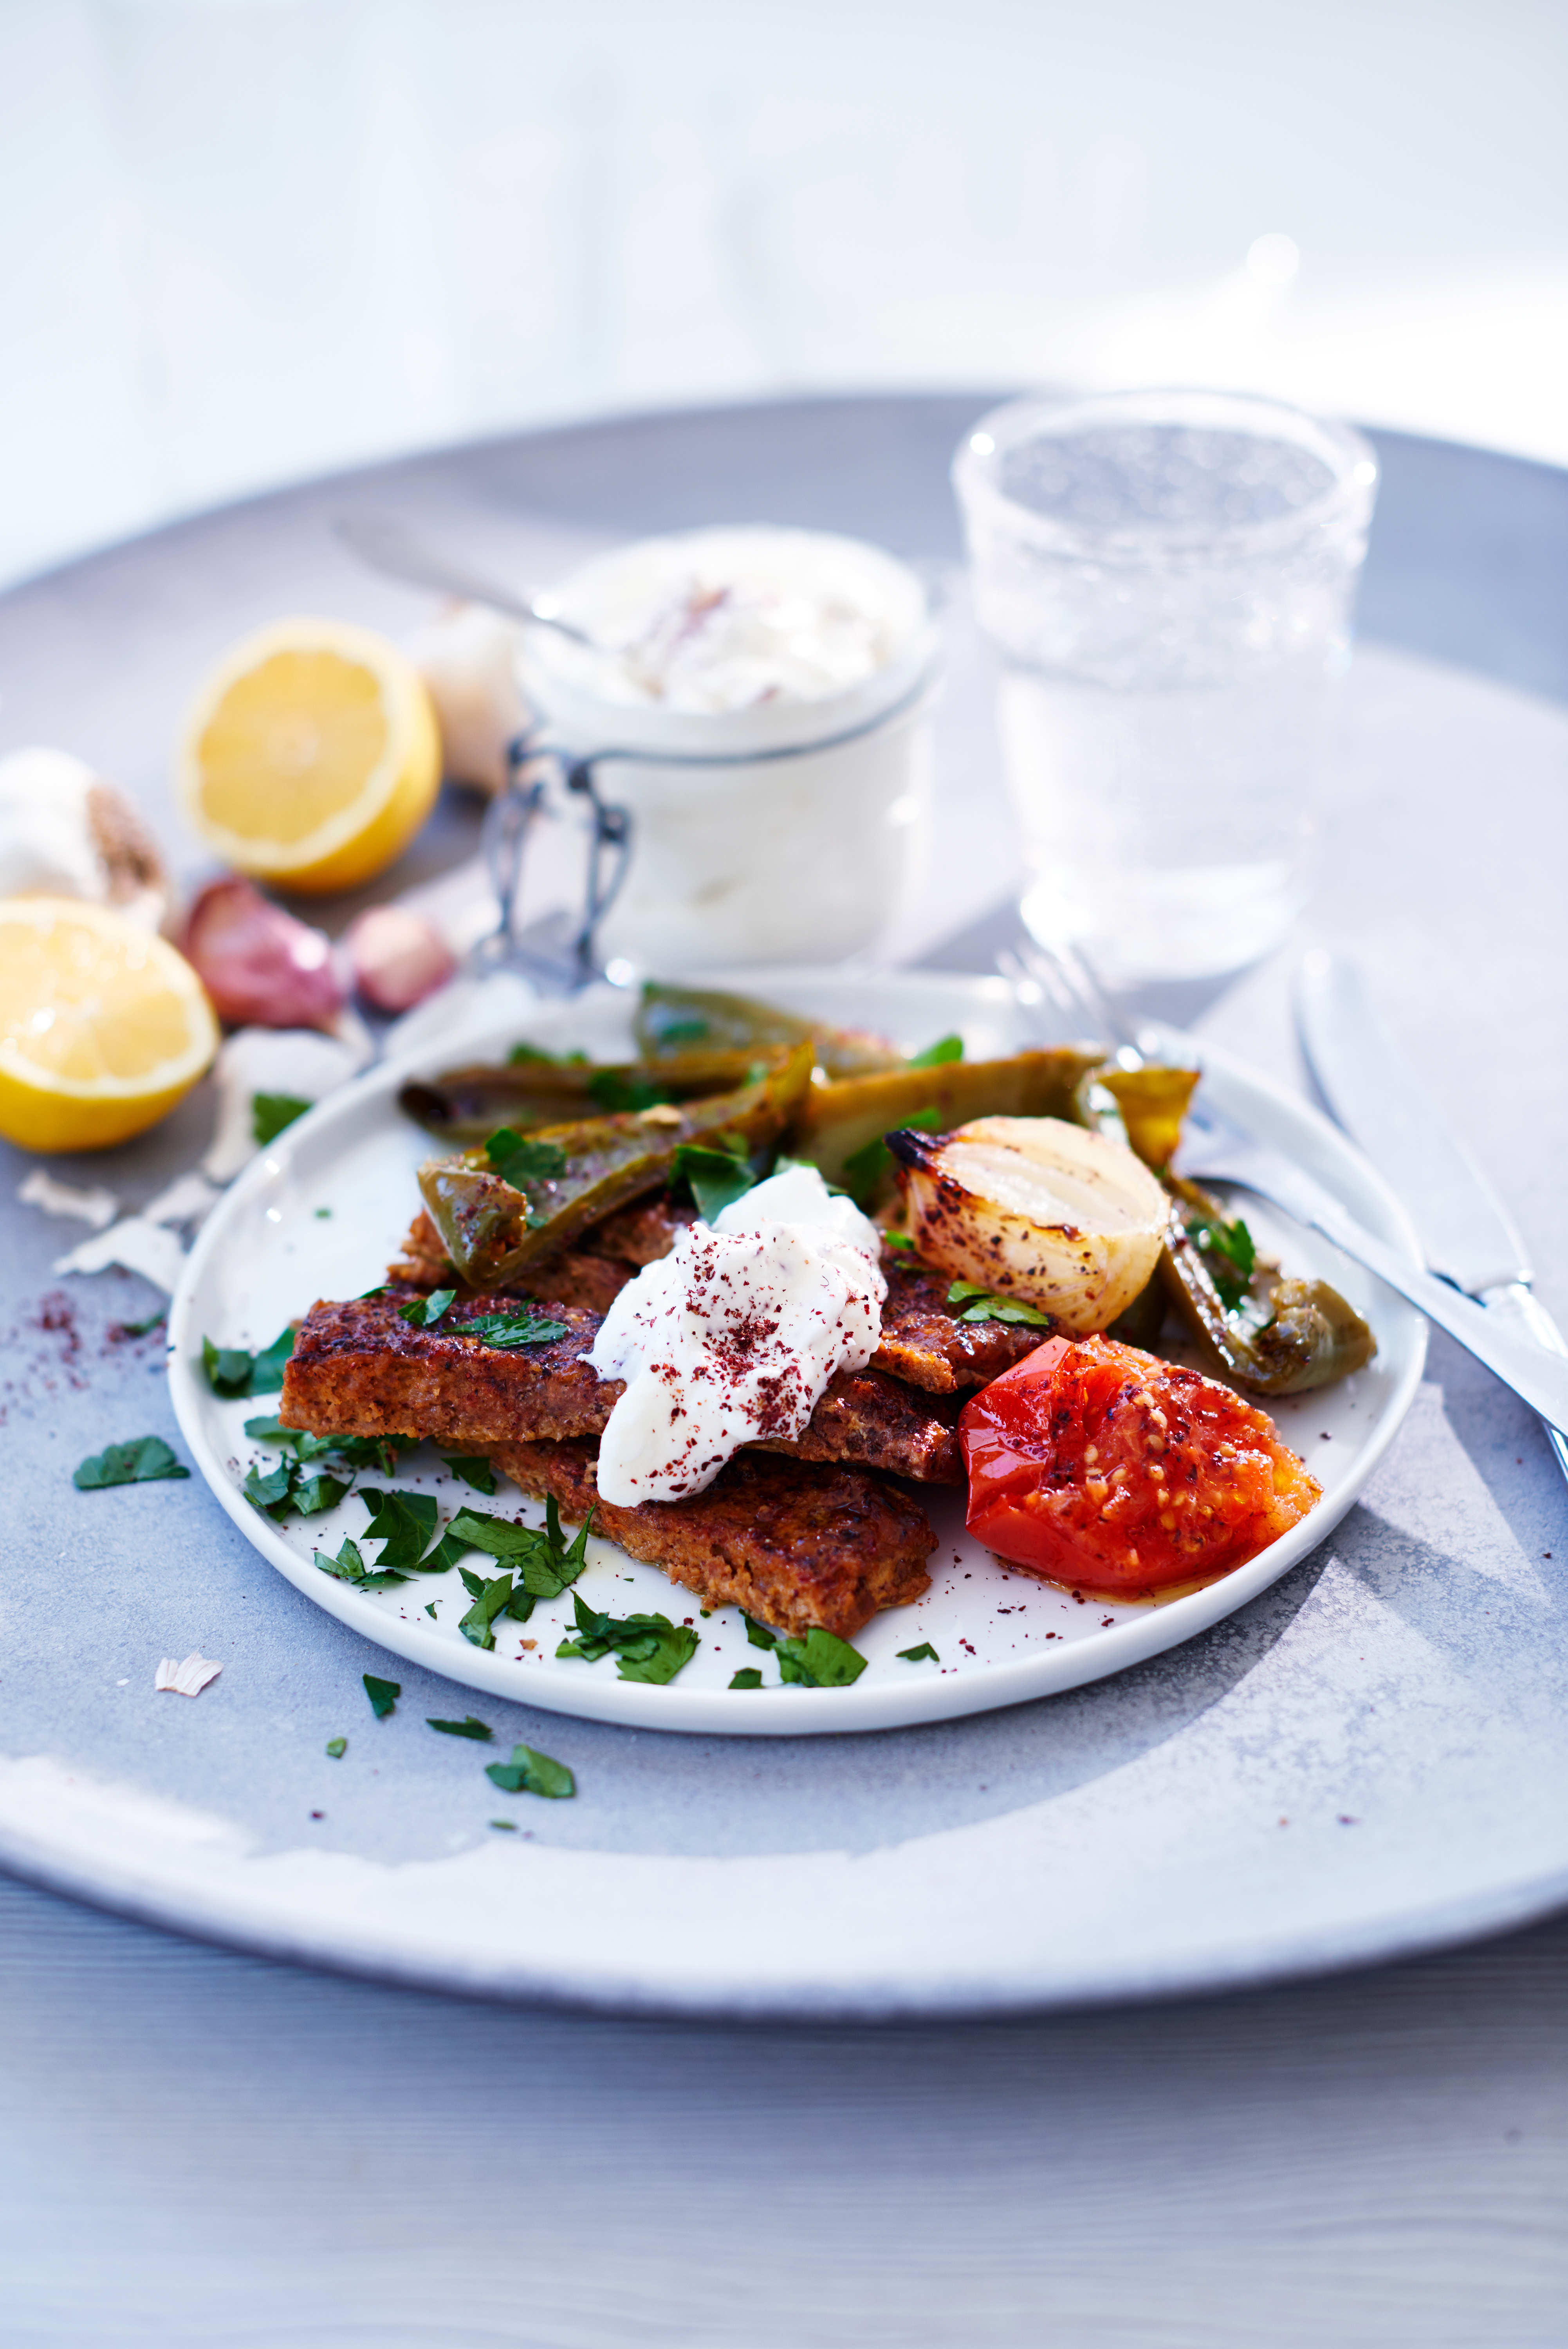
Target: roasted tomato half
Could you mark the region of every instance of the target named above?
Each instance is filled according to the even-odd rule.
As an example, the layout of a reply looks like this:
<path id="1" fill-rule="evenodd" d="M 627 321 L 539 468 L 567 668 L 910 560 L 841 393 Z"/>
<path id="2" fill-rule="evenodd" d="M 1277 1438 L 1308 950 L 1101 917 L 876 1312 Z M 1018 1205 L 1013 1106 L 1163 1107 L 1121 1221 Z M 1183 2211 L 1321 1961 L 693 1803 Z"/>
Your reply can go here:
<path id="1" fill-rule="evenodd" d="M 969 1474 L 968 1528 L 998 1556 L 1063 1584 L 1127 1597 L 1215 1578 L 1244 1563 L 1298 1521 L 1321 1496 L 1321 1488 L 1261 1412 L 1216 1381 L 1101 1336 L 1074 1341 L 1054 1338 L 974 1396 L 962 1412 L 959 1431 Z"/>

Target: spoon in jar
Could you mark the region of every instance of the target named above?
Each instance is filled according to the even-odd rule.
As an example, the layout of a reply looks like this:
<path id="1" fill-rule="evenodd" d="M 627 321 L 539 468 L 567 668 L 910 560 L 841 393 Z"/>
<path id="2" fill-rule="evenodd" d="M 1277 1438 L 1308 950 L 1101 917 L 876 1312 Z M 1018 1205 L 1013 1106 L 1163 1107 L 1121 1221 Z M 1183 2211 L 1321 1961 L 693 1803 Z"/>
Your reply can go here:
<path id="1" fill-rule="evenodd" d="M 554 613 L 548 597 L 518 593 L 429 547 L 396 522 L 371 516 L 344 516 L 335 523 L 336 533 L 365 564 L 387 575 L 503 613 L 527 625 L 547 628 L 588 649 L 599 649 L 588 634 Z"/>

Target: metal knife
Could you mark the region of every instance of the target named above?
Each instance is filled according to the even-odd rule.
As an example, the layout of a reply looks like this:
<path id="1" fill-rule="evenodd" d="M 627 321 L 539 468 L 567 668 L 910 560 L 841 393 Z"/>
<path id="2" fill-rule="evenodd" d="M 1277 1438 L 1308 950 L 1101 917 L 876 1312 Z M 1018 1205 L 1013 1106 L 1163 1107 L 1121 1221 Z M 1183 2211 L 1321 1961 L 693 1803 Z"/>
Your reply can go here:
<path id="1" fill-rule="evenodd" d="M 1304 958 L 1296 978 L 1295 1006 L 1299 1032 L 1313 1073 L 1334 1116 L 1397 1193 L 1416 1225 L 1430 1269 L 1551 1352 L 1568 1355 L 1568 1344 L 1532 1288 L 1532 1274 L 1524 1243 L 1503 1205 L 1467 1150 L 1451 1136 L 1373 1015 L 1356 966 L 1346 957 L 1316 949 Z M 1542 1422 L 1564 1477 L 1568 1479 L 1568 1435 Z"/>

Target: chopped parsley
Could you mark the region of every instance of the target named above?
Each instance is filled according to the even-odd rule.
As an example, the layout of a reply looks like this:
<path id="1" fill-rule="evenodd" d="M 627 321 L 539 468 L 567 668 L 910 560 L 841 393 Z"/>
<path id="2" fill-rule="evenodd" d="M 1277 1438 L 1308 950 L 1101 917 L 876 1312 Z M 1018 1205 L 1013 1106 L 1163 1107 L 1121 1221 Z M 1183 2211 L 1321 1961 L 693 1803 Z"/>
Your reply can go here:
<path id="1" fill-rule="evenodd" d="M 667 1084 L 645 1075 L 628 1075 L 616 1069 L 600 1069 L 588 1080 L 587 1090 L 597 1104 L 608 1112 L 638 1112 L 670 1102 L 672 1097 Z"/>
<path id="2" fill-rule="evenodd" d="M 928 1069 L 962 1061 L 965 1052 L 962 1037 L 956 1033 L 950 1033 L 919 1052 L 909 1057 L 907 1064 L 910 1069 Z"/>
<path id="3" fill-rule="evenodd" d="M 663 1614 L 636 1615 L 618 1619 L 593 1610 L 573 1591 L 577 1639 L 561 1641 L 556 1651 L 557 1659 L 579 1659 L 592 1663 L 613 1652 L 617 1658 L 619 1679 L 663 1685 L 674 1678 L 696 1652 L 701 1641 L 693 1628 L 675 1625 Z"/>
<path id="4" fill-rule="evenodd" d="M 139 1339 L 150 1334 L 168 1319 L 168 1309 L 164 1308 L 153 1313 L 142 1320 L 133 1323 L 120 1325 L 121 1334 L 127 1339 Z"/>
<path id="5" fill-rule="evenodd" d="M 440 1733 L 481 1742 L 493 1742 L 493 1733 L 490 1727 L 471 1714 L 460 1722 L 427 1717 L 427 1725 Z"/>
<path id="6" fill-rule="evenodd" d="M 461 1578 L 473 1603 L 458 1623 L 461 1633 L 482 1651 L 493 1651 L 495 1644 L 493 1624 L 496 1618 L 514 1608 L 514 1598 L 522 1596 L 526 1603 L 520 1619 L 526 1620 L 535 1604 L 532 1595 L 514 1591 L 513 1575 L 509 1572 L 489 1579 L 460 1568 Z"/>
<path id="7" fill-rule="evenodd" d="M 742 1154 L 701 1144 L 683 1143 L 676 1148 L 671 1164 L 671 1180 L 687 1182 L 701 1216 L 711 1224 L 729 1206 L 746 1195 L 760 1179 Z"/>
<path id="8" fill-rule="evenodd" d="M 948 1289 L 946 1303 L 964 1308 L 956 1318 L 964 1322 L 999 1321 L 1047 1329 L 1052 1326 L 1052 1317 L 1033 1306 L 988 1291 L 981 1284 L 955 1278 Z"/>
<path id="9" fill-rule="evenodd" d="M 213 1392 L 224 1399 L 245 1399 L 282 1391 L 284 1369 L 293 1351 L 296 1333 L 292 1328 L 286 1328 L 269 1347 L 254 1354 L 241 1349 L 219 1348 L 203 1336 L 202 1350 L 203 1368 Z"/>
<path id="10" fill-rule="evenodd" d="M 1188 1237 L 1201 1256 L 1225 1310 L 1233 1312 L 1246 1301 L 1257 1260 L 1255 1245 L 1246 1223 L 1239 1218 L 1228 1223 L 1220 1218 L 1208 1216 L 1199 1210 L 1184 1209 L 1181 1218 Z"/>
<path id="11" fill-rule="evenodd" d="M 341 1759 L 347 1752 L 348 1739 L 343 1736 L 337 1736 L 327 1741 L 325 1750 L 327 1756 L 336 1759 Z"/>
<path id="12" fill-rule="evenodd" d="M 516 1822 L 509 1818 L 499 1817 L 489 1820 L 488 1824 L 493 1829 L 516 1832 Z"/>
<path id="13" fill-rule="evenodd" d="M 108 1445 L 101 1454 L 85 1458 L 73 1472 L 72 1482 L 78 1490 L 99 1489 L 139 1482 L 183 1479 L 190 1477 L 191 1470 L 180 1464 L 169 1444 L 159 1436 L 150 1435 L 141 1438 Z"/>
<path id="14" fill-rule="evenodd" d="M 252 1135 L 258 1147 L 265 1148 L 290 1125 L 315 1105 L 310 1100 L 284 1093 L 257 1092 L 252 1095 Z"/>
<path id="15" fill-rule="evenodd" d="M 742 1619 L 745 1623 L 748 1641 L 752 1645 L 765 1651 L 774 1649 L 778 1643 L 776 1635 L 770 1629 L 742 1612 Z"/>
<path id="16" fill-rule="evenodd" d="M 400 1490 L 364 1486 L 359 1494 L 371 1516 L 371 1522 L 359 1538 L 382 1544 L 379 1570 L 401 1575 L 444 1571 L 454 1565 L 469 1545 L 452 1537 L 450 1527 L 427 1552 L 426 1546 L 438 1532 L 438 1507 L 433 1496 Z"/>
<path id="17" fill-rule="evenodd" d="M 888 1231 L 881 1233 L 882 1246 L 886 1248 L 899 1253 L 913 1252 L 916 1246 L 915 1240 L 908 1234 Z"/>
<path id="18" fill-rule="evenodd" d="M 562 1057 L 524 1040 L 514 1044 L 507 1055 L 508 1063 L 514 1065 L 535 1063 L 551 1066 L 583 1064 L 588 1060 L 587 1054 L 578 1050 Z"/>
<path id="19" fill-rule="evenodd" d="M 493 1348 L 512 1348 L 552 1341 L 566 1335 L 568 1325 L 556 1319 L 525 1311 L 481 1314 L 453 1326 L 460 1334 L 474 1336 Z"/>
<path id="20" fill-rule="evenodd" d="M 285 1458 L 274 1469 L 265 1473 L 254 1465 L 247 1473 L 242 1489 L 244 1497 L 262 1513 L 279 1522 L 291 1514 L 309 1516 L 334 1507 L 351 1490 L 351 1478 L 346 1480 L 302 1464 L 296 1459 Z"/>
<path id="21" fill-rule="evenodd" d="M 587 1543 L 592 1526 L 592 1511 L 568 1549 L 562 1530 L 556 1499 L 546 1498 L 545 1528 L 528 1527 L 483 1513 L 462 1509 L 449 1526 L 446 1540 L 462 1550 L 479 1548 L 511 1568 L 518 1587 L 510 1610 L 520 1620 L 527 1620 L 534 1600 L 555 1599 L 576 1581 L 587 1563 Z"/>
<path id="22" fill-rule="evenodd" d="M 928 1641 L 905 1651 L 896 1651 L 899 1660 L 912 1661 L 929 1661 L 940 1663 L 940 1658 L 933 1645 Z"/>
<path id="23" fill-rule="evenodd" d="M 776 1651 L 782 1677 L 787 1682 L 823 1688 L 843 1687 L 852 1684 L 865 1669 L 867 1660 L 846 1642 L 821 1628 L 813 1628 L 801 1639 L 789 1639 L 779 1641 Z"/>
<path id="24" fill-rule="evenodd" d="M 452 1287 L 438 1289 L 397 1309 L 399 1317 L 414 1327 L 431 1328 L 441 1320 L 455 1299 L 456 1290 Z"/>
<path id="25" fill-rule="evenodd" d="M 319 1436 L 285 1425 L 277 1417 L 252 1417 L 244 1423 L 244 1433 L 253 1440 L 291 1453 L 301 1464 L 327 1458 L 336 1466 L 373 1466 L 387 1474 L 395 1473 L 398 1452 L 416 1444 L 421 1439 L 411 1435 L 365 1437 L 337 1435 Z"/>
<path id="26" fill-rule="evenodd" d="M 492 1133 L 484 1146 L 491 1171 L 515 1188 L 524 1191 L 530 1183 L 557 1180 L 567 1171 L 566 1153 L 555 1143 L 527 1139 L 512 1128 L 504 1125 Z"/>
<path id="27" fill-rule="evenodd" d="M 502 1791 L 513 1794 L 526 1792 L 549 1799 L 565 1799 L 574 1796 L 576 1791 L 575 1778 L 570 1769 L 545 1754 L 522 1744 L 514 1747 L 510 1763 L 487 1764 L 484 1775 Z"/>
<path id="28" fill-rule="evenodd" d="M 763 1687 L 763 1675 L 758 1668 L 749 1667 L 736 1671 L 728 1685 L 731 1690 L 755 1690 Z"/>
<path id="29" fill-rule="evenodd" d="M 441 1455 L 444 1466 L 472 1489 L 486 1496 L 493 1496 L 496 1490 L 495 1476 L 487 1459 L 460 1455 Z"/>
<path id="30" fill-rule="evenodd" d="M 361 1678 L 375 1718 L 381 1719 L 388 1717 L 394 1709 L 396 1701 L 401 1694 L 401 1685 L 366 1672 Z"/>
<path id="31" fill-rule="evenodd" d="M 892 1166 L 893 1159 L 883 1137 L 877 1136 L 845 1159 L 843 1171 L 857 1195 L 864 1195 L 874 1190 Z M 942 1112 L 934 1105 L 927 1109 L 915 1112 L 903 1121 L 903 1128 L 931 1132 L 941 1131 Z"/>
<path id="32" fill-rule="evenodd" d="M 408 1578 L 397 1571 L 374 1571 L 368 1567 L 357 1544 L 346 1536 L 336 1557 L 317 1549 L 313 1551 L 314 1561 L 320 1570 L 360 1590 L 379 1590 L 400 1584 Z"/>

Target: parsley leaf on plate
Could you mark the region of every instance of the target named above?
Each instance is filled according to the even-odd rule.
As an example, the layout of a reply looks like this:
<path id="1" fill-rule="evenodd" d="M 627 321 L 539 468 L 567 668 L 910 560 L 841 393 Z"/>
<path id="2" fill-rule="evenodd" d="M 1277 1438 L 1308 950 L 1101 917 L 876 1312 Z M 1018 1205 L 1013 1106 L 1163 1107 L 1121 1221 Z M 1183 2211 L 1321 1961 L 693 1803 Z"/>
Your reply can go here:
<path id="1" fill-rule="evenodd" d="M 759 1690 L 763 1684 L 763 1675 L 758 1668 L 749 1667 L 736 1671 L 728 1685 L 730 1690 Z"/>
<path id="2" fill-rule="evenodd" d="M 514 1596 L 513 1576 L 510 1572 L 488 1579 L 460 1568 L 462 1581 L 474 1603 L 459 1621 L 459 1630 L 465 1638 L 483 1651 L 494 1650 L 493 1621 L 511 1608 Z M 533 1611 L 530 1599 L 528 1611 Z"/>
<path id="3" fill-rule="evenodd" d="M 456 1333 L 477 1337 L 489 1346 L 509 1348 L 552 1341 L 567 1334 L 567 1323 L 526 1310 L 486 1312 L 452 1325 Z"/>
<path id="4" fill-rule="evenodd" d="M 813 1628 L 802 1638 L 780 1640 L 777 1651 L 782 1678 L 786 1682 L 825 1689 L 852 1685 L 865 1669 L 867 1660 L 846 1642 L 820 1628 Z"/>
<path id="5" fill-rule="evenodd" d="M 456 1290 L 452 1287 L 438 1289 L 398 1308 L 398 1316 L 415 1327 L 431 1328 L 440 1321 L 455 1299 Z"/>
<path id="6" fill-rule="evenodd" d="M 454 1563 L 460 1552 L 451 1547 L 445 1536 L 427 1553 L 427 1546 L 437 1530 L 439 1510 L 434 1497 L 403 1490 L 364 1486 L 359 1493 L 373 1520 L 359 1538 L 382 1544 L 379 1568 L 404 1573 L 442 1571 Z"/>
<path id="7" fill-rule="evenodd" d="M 967 1323 L 992 1320 L 1049 1329 L 1052 1325 L 1051 1316 L 1033 1306 L 988 1291 L 981 1284 L 955 1278 L 947 1293 L 947 1304 L 963 1306 L 957 1319 Z"/>
<path id="8" fill-rule="evenodd" d="M 472 1715 L 460 1722 L 427 1717 L 427 1725 L 435 1731 L 449 1735 L 481 1742 L 493 1742 L 493 1733 L 490 1727 Z"/>
<path id="9" fill-rule="evenodd" d="M 327 1756 L 337 1759 L 342 1758 L 347 1752 L 348 1741 L 345 1736 L 337 1736 L 327 1741 L 325 1750 Z"/>
<path id="10" fill-rule="evenodd" d="M 492 1171 L 516 1189 L 524 1190 L 529 1183 L 556 1180 L 566 1172 L 566 1154 L 556 1143 L 528 1139 L 505 1125 L 491 1134 L 484 1148 Z"/>
<path id="11" fill-rule="evenodd" d="M 336 1557 L 317 1549 L 313 1551 L 314 1561 L 319 1569 L 357 1589 L 372 1590 L 386 1588 L 402 1583 L 407 1578 L 398 1571 L 372 1571 L 367 1567 L 358 1545 L 346 1536 Z"/>
<path id="12" fill-rule="evenodd" d="M 573 1591 L 577 1639 L 561 1641 L 556 1651 L 557 1659 L 579 1659 L 592 1663 L 613 1652 L 617 1658 L 618 1678 L 662 1685 L 672 1680 L 696 1652 L 701 1640 L 692 1628 L 675 1625 L 663 1614 L 636 1615 L 618 1619 L 588 1608 L 578 1592 Z"/>
<path id="13" fill-rule="evenodd" d="M 310 1100 L 284 1093 L 258 1092 L 252 1095 L 252 1135 L 258 1147 L 265 1148 L 315 1104 Z"/>
<path id="14" fill-rule="evenodd" d="M 683 1143 L 677 1147 L 671 1162 L 671 1181 L 684 1180 L 689 1185 L 700 1215 L 710 1224 L 729 1206 L 747 1194 L 760 1179 L 743 1154 L 701 1144 Z"/>
<path id="15" fill-rule="evenodd" d="M 927 1661 L 940 1662 L 938 1652 L 930 1643 L 927 1641 L 905 1651 L 896 1651 L 899 1660 L 913 1661 Z"/>
<path id="16" fill-rule="evenodd" d="M 486 1496 L 493 1497 L 496 1490 L 495 1476 L 488 1459 L 462 1455 L 441 1455 L 444 1466 L 472 1489 Z"/>
<path id="17" fill-rule="evenodd" d="M 180 1464 L 168 1443 L 153 1434 L 107 1446 L 101 1454 L 85 1458 L 73 1472 L 72 1483 L 79 1490 L 100 1489 L 131 1483 L 189 1478 L 190 1469 Z"/>
<path id="18" fill-rule="evenodd" d="M 550 1799 L 564 1799 L 576 1795 L 575 1776 L 568 1767 L 524 1744 L 514 1745 L 510 1763 L 486 1765 L 485 1775 L 500 1790 L 514 1794 L 525 1791 Z"/>
<path id="19" fill-rule="evenodd" d="M 778 1644 L 776 1635 L 769 1629 L 742 1612 L 742 1619 L 746 1626 L 748 1642 L 755 1647 L 771 1651 Z"/>
<path id="20" fill-rule="evenodd" d="M 553 1495 L 545 1503 L 546 1524 L 544 1529 L 521 1526 L 488 1514 L 462 1509 L 449 1526 L 447 1539 L 466 1548 L 477 1548 L 513 1567 L 521 1592 L 534 1599 L 554 1599 L 576 1581 L 587 1562 L 587 1543 L 592 1526 L 593 1512 L 568 1549 L 562 1532 L 557 1505 Z M 526 1612 L 514 1605 L 512 1611 L 526 1620 Z"/>
<path id="21" fill-rule="evenodd" d="M 950 1033 L 921 1051 L 909 1057 L 907 1066 L 911 1069 L 928 1069 L 962 1061 L 964 1054 L 963 1040 L 958 1033 Z"/>
<path id="22" fill-rule="evenodd" d="M 401 1685 L 369 1673 L 362 1675 L 363 1683 L 374 1714 L 379 1719 L 385 1718 L 393 1712 L 396 1701 L 401 1694 Z"/>
<path id="23" fill-rule="evenodd" d="M 285 1366 L 293 1351 L 296 1330 L 286 1328 L 268 1348 L 254 1354 L 242 1349 L 220 1348 L 204 1336 L 202 1347 L 203 1369 L 213 1392 L 225 1399 L 245 1399 L 282 1391 Z"/>
<path id="24" fill-rule="evenodd" d="M 1257 1261 L 1255 1244 L 1245 1222 L 1239 1218 L 1230 1223 L 1188 1208 L 1181 1216 L 1187 1234 L 1204 1258 L 1210 1278 L 1227 1311 L 1235 1311 L 1245 1301 Z"/>
<path id="25" fill-rule="evenodd" d="M 334 1434 L 320 1436 L 284 1425 L 276 1417 L 257 1416 L 244 1423 L 245 1434 L 254 1441 L 289 1452 L 301 1464 L 325 1458 L 335 1466 L 374 1466 L 386 1474 L 395 1473 L 398 1451 L 415 1445 L 421 1439 L 410 1435 L 360 1437 Z"/>

